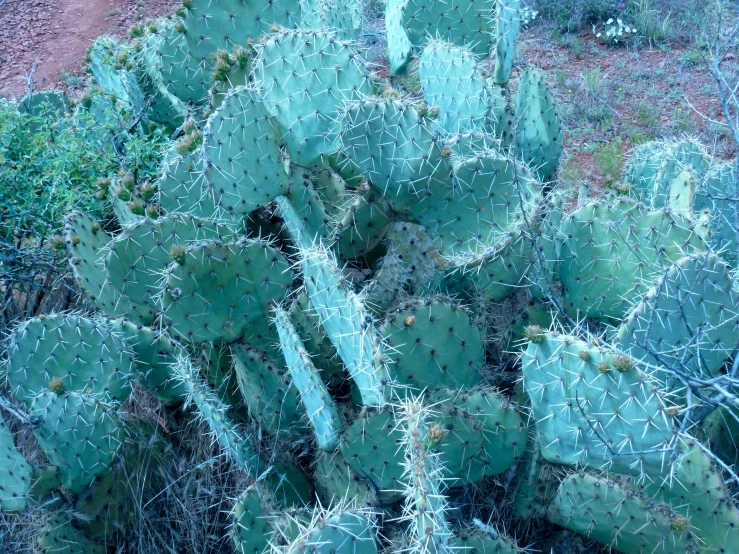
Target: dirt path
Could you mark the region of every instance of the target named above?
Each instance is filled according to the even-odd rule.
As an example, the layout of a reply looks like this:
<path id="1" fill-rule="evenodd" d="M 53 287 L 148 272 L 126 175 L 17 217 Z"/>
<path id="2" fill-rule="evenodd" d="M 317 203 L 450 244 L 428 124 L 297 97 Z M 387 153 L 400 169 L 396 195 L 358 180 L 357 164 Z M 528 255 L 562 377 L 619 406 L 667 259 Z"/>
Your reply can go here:
<path id="1" fill-rule="evenodd" d="M 82 59 L 88 46 L 98 36 L 108 33 L 123 37 L 129 27 L 140 20 L 166 13 L 178 3 L 174 0 L 5 0 L 0 0 L 0 74 L 0 95 L 9 96 L 24 94 L 23 76 L 31 67 L 38 54 L 39 60 L 36 80 L 41 83 L 39 88 L 47 88 L 60 83 L 68 87 L 81 84 L 79 78 L 84 75 Z"/>

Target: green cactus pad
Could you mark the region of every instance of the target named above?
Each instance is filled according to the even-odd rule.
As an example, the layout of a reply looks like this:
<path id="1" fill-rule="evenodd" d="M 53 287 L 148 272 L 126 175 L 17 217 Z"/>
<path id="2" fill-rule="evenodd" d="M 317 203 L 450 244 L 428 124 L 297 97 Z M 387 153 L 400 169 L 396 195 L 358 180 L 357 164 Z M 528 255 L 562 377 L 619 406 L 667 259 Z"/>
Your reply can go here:
<path id="1" fill-rule="evenodd" d="M 524 214 L 528 217 L 533 213 L 539 197 L 538 184 L 531 172 L 513 159 L 489 150 L 472 157 L 454 160 L 452 182 L 441 191 L 422 195 L 410 212 L 419 223 L 440 236 L 440 243 L 446 255 L 459 255 L 478 254 L 497 244 L 509 233 L 524 223 Z"/>
<path id="2" fill-rule="evenodd" d="M 32 467 L 28 462 L 16 449 L 12 435 L 0 415 L 0 512 L 14 512 L 23 511 L 27 505 L 27 497 L 32 485 Z"/>
<path id="3" fill-rule="evenodd" d="M 392 503 L 402 498 L 403 488 L 402 479 L 404 454 L 398 446 L 403 440 L 403 432 L 397 428 L 392 414 L 385 412 L 378 413 L 365 410 L 344 432 L 341 439 L 340 450 L 350 469 L 360 477 L 364 477 L 370 482 L 379 501 L 383 503 Z"/>
<path id="4" fill-rule="evenodd" d="M 382 316 L 394 305 L 401 291 L 408 281 L 407 270 L 401 259 L 389 248 L 383 257 L 376 263 L 372 276 L 363 286 L 362 295 L 365 299 L 365 304 L 376 316 Z"/>
<path id="5" fill-rule="evenodd" d="M 199 178 L 201 171 L 201 161 L 200 152 L 189 153 L 183 156 L 179 154 L 174 150 L 169 150 L 165 155 L 164 159 L 156 185 L 158 195 L 157 199 L 163 211 L 168 214 L 173 212 L 180 213 L 188 213 L 194 216 L 212 219 L 228 224 L 233 221 L 238 223 L 238 215 L 230 213 L 216 204 L 215 196 L 211 192 L 204 180 Z"/>
<path id="6" fill-rule="evenodd" d="M 430 192 L 446 186 L 450 166 L 442 155 L 443 145 L 439 139 L 431 121 L 419 115 L 417 108 L 407 100 L 390 100 L 370 99 L 350 105 L 341 115 L 340 139 L 342 147 L 342 154 L 353 166 L 357 168 L 387 197 L 396 211 L 404 211 L 415 205 Z"/>
<path id="7" fill-rule="evenodd" d="M 517 474 L 517 481 L 515 485 L 515 494 L 512 508 L 517 519 L 524 520 L 545 518 L 547 514 L 547 508 L 557 491 L 559 485 L 558 468 L 562 467 L 546 462 L 540 452 L 540 441 L 532 432 L 526 451 L 519 464 Z"/>
<path id="8" fill-rule="evenodd" d="M 405 457 L 403 478 L 405 499 L 403 507 L 404 518 L 409 522 L 407 534 L 414 552 L 425 554 L 435 554 L 447 551 L 451 530 L 447 521 L 448 503 L 445 493 L 444 468 L 440 462 L 440 453 L 433 447 L 444 438 L 444 430 L 438 425 L 431 424 L 432 412 L 429 408 L 424 407 L 420 398 L 410 398 L 400 404 L 396 414 L 398 425 L 404 432 L 403 442 Z"/>
<path id="9" fill-rule="evenodd" d="M 449 541 L 449 548 L 454 551 L 466 552 L 480 554 L 522 554 L 528 551 L 524 549 L 519 548 L 515 540 L 507 536 L 503 533 L 498 532 L 493 528 L 486 525 L 481 529 L 472 528 L 459 530 L 455 537 Z"/>
<path id="10" fill-rule="evenodd" d="M 280 137 L 277 124 L 260 98 L 257 90 L 245 87 L 240 87 L 231 91 L 223 100 L 221 107 L 210 116 L 204 130 L 202 154 L 205 179 L 212 190 L 215 203 L 229 214 L 247 214 L 266 204 L 287 191 L 288 178 L 283 165 L 280 147 Z"/>
<path id="11" fill-rule="evenodd" d="M 371 516 L 360 511 L 346 511 L 339 509 L 327 512 L 316 507 L 310 522 L 306 525 L 301 525 L 300 534 L 285 550 L 288 554 L 377 554 L 378 552 Z"/>
<path id="12" fill-rule="evenodd" d="M 304 291 L 296 296 L 290 309 L 291 321 L 306 347 L 313 357 L 317 366 L 323 370 L 322 378 L 327 384 L 337 386 L 341 384 L 346 378 L 346 372 L 343 363 L 337 353 L 331 340 L 320 325 L 320 320 L 312 308 L 308 296 Z"/>
<path id="13" fill-rule="evenodd" d="M 529 164 L 535 171 L 541 180 L 545 181 L 552 177 L 556 172 L 563 147 L 563 138 L 560 121 L 551 93 L 540 70 L 529 66 L 523 73 L 520 79 L 517 93 L 515 114 L 518 119 L 518 127 L 516 137 L 516 148 L 517 156 Z"/>
<path id="14" fill-rule="evenodd" d="M 66 114 L 71 113 L 71 104 L 67 95 L 63 91 L 57 90 L 45 90 L 24 96 L 18 103 L 17 108 L 20 113 L 27 114 L 33 117 L 44 118 L 44 125 L 50 125 L 63 118 Z M 34 133 L 39 128 L 39 124 L 32 124 L 30 127 Z"/>
<path id="15" fill-rule="evenodd" d="M 207 92 L 212 83 L 211 74 L 214 68 L 213 54 L 220 50 L 230 51 L 234 45 L 246 45 L 256 40 L 265 33 L 269 33 L 273 27 L 281 27 L 290 28 L 298 25 L 301 17 L 300 0 L 275 0 L 265 3 L 258 0 L 219 0 L 215 4 L 209 0 L 194 0 L 186 5 L 182 19 L 183 33 L 186 45 L 188 70 L 186 75 L 191 93 L 184 100 L 190 100 L 197 103 L 205 101 Z"/>
<path id="16" fill-rule="evenodd" d="M 500 141 L 503 148 L 508 148 L 511 144 L 515 136 L 514 125 L 516 119 L 511 90 L 508 86 L 503 86 L 495 84 L 491 78 L 486 79 L 487 88 L 487 100 L 489 104 L 489 115 L 487 127 L 488 132 L 492 133 Z"/>
<path id="17" fill-rule="evenodd" d="M 168 102 L 176 113 L 184 115 L 188 112 L 190 103 L 199 103 L 204 100 L 203 96 L 210 85 L 210 76 L 203 74 L 194 77 L 198 64 L 192 58 L 187 48 L 180 21 L 176 20 L 160 19 L 157 23 L 156 32 L 147 32 L 143 52 L 143 58 L 147 74 L 154 83 L 162 97 Z"/>
<path id="18" fill-rule="evenodd" d="M 624 181 L 642 201 L 653 209 L 659 209 L 666 205 L 670 192 L 671 185 L 682 170 L 691 169 L 698 179 L 702 179 L 709 168 L 711 163 L 711 158 L 702 145 L 694 139 L 687 138 L 679 141 L 659 141 L 647 143 L 636 148 L 632 153 L 625 169 Z"/>
<path id="19" fill-rule="evenodd" d="M 716 256 L 709 253 L 682 258 L 674 265 L 666 267 L 666 273 L 658 279 L 641 300 L 627 315 L 618 332 L 618 348 L 637 358 L 655 366 L 664 366 L 678 368 L 704 378 L 709 378 L 717 372 L 731 355 L 739 340 L 739 296 L 734 278 L 726 264 Z"/>
<path id="20" fill-rule="evenodd" d="M 441 40 L 432 40 L 425 46 L 419 59 L 418 72 L 424 98 L 428 105 L 439 107 L 439 116 L 437 122 L 442 128 L 451 133 L 461 133 L 483 130 L 488 123 L 490 102 L 487 97 L 486 82 L 474 54 L 466 47 L 452 45 Z"/>
<path id="21" fill-rule="evenodd" d="M 708 240 L 714 252 L 718 253 L 735 267 L 739 261 L 739 254 L 737 250 L 737 244 L 735 216 L 736 203 L 727 196 L 726 192 L 733 190 L 734 185 L 737 181 L 735 163 L 731 162 L 716 165 L 706 173 L 696 192 L 692 209 L 695 214 L 704 213 L 711 213 L 711 229 Z"/>
<path id="22" fill-rule="evenodd" d="M 303 406 L 312 426 L 317 446 L 326 451 L 334 451 L 338 445 L 341 422 L 338 411 L 328 391 L 295 329 L 290 321 L 288 313 L 282 309 L 275 309 L 275 321 L 280 338 L 280 346 L 286 361 L 292 384 L 298 391 Z"/>
<path id="23" fill-rule="evenodd" d="M 520 0 L 496 0 L 496 22 L 497 26 L 496 39 L 496 48 L 494 80 L 496 84 L 501 85 L 507 84 L 512 71 L 515 54 L 515 44 L 520 31 L 520 17 L 521 5 Z"/>
<path id="24" fill-rule="evenodd" d="M 313 487 L 301 468 L 293 464 L 285 464 L 278 462 L 273 462 L 270 467 L 269 472 L 264 480 L 265 488 L 269 490 L 272 499 L 280 509 L 303 508 L 309 505 L 314 497 Z"/>
<path id="25" fill-rule="evenodd" d="M 108 36 L 101 36 L 93 44 L 90 51 L 91 60 L 90 65 L 96 84 L 101 87 L 104 91 L 125 103 L 136 115 L 145 107 L 146 100 L 134 73 L 119 66 L 117 59 L 121 46 L 116 40 Z"/>
<path id="26" fill-rule="evenodd" d="M 293 207 L 297 215 L 302 221 L 308 235 L 312 236 L 314 240 L 329 241 L 331 230 L 331 223 L 335 216 L 330 211 L 332 207 L 316 185 L 308 170 L 293 164 L 290 168 L 289 191 L 284 195 Z M 346 202 L 342 199 L 338 204 L 342 205 Z"/>
<path id="27" fill-rule="evenodd" d="M 182 254 L 179 250 L 184 250 L 190 243 L 204 240 L 231 239 L 233 233 L 230 228 L 220 225 L 213 221 L 201 219 L 185 214 L 172 214 L 156 219 L 147 218 L 124 228 L 120 234 L 109 245 L 105 265 L 110 283 L 125 296 L 143 304 L 153 310 L 159 307 L 160 282 L 168 266 Z"/>
<path id="28" fill-rule="evenodd" d="M 273 532 L 268 520 L 264 517 L 257 487 L 250 486 L 241 495 L 236 502 L 231 514 L 232 520 L 231 534 L 234 544 L 236 554 L 252 554 L 264 552 L 269 546 Z"/>
<path id="29" fill-rule="evenodd" d="M 337 267 L 334 259 L 328 251 L 319 248 L 300 251 L 306 289 L 314 310 L 349 373 L 360 391 L 364 406 L 382 406 L 387 400 L 387 390 L 391 383 L 389 375 L 383 359 L 382 346 L 376 331 L 368 322 L 369 316 L 360 298 L 353 292 Z"/>
<path id="30" fill-rule="evenodd" d="M 178 360 L 178 364 L 172 368 L 187 390 L 189 396 L 188 401 L 193 403 L 197 408 L 200 416 L 210 429 L 211 433 L 232 460 L 249 474 L 256 477 L 259 473 L 260 461 L 251 444 L 250 437 L 244 435 L 227 414 L 227 408 L 210 389 L 207 383 L 200 378 L 190 359 L 183 355 Z"/>
<path id="31" fill-rule="evenodd" d="M 359 0 L 301 0 L 301 27 L 308 29 L 330 29 L 339 38 L 343 40 L 357 40 L 361 27 L 363 6 Z"/>
<path id="32" fill-rule="evenodd" d="M 402 0 L 402 24 L 406 28 L 409 40 L 415 46 L 420 46 L 430 39 L 438 37 L 451 43 L 461 45 L 470 45 L 476 55 L 483 57 L 488 57 L 495 30 L 494 0 L 460 0 L 452 4 L 441 0 Z"/>
<path id="33" fill-rule="evenodd" d="M 498 243 L 476 253 L 464 253 L 450 257 L 449 264 L 454 270 L 450 277 L 472 285 L 472 289 L 486 299 L 495 302 L 501 301 L 521 288 L 530 285 L 527 276 L 536 265 L 537 259 L 533 250 L 534 246 L 525 223 L 517 230 L 502 234 Z"/>
<path id="34" fill-rule="evenodd" d="M 485 362 L 484 333 L 472 321 L 469 313 L 449 298 L 436 297 L 409 301 L 387 316 L 384 325 L 379 329 L 387 345 L 388 369 L 395 382 L 419 392 L 424 389 L 440 387 L 473 388 L 481 379 L 480 370 Z"/>
<path id="35" fill-rule="evenodd" d="M 60 513 L 49 517 L 40 531 L 35 546 L 39 553 L 46 554 L 105 554 L 107 550 L 105 545 L 95 542 L 86 537 L 82 532 L 73 526 L 70 514 Z"/>
<path id="36" fill-rule="evenodd" d="M 405 222 L 398 222 L 391 225 L 387 233 L 388 251 L 395 255 L 403 265 L 404 272 L 408 277 L 409 292 L 413 293 L 439 280 L 450 268 L 450 263 L 442 254 L 438 238 L 424 227 L 413 223 Z"/>
<path id="37" fill-rule="evenodd" d="M 571 336 L 540 332 L 532 337 L 523 358 L 524 385 L 531 401 L 542 454 L 547 461 L 562 464 L 581 464 L 636 476 L 658 474 L 663 470 L 665 462 L 662 450 L 670 447 L 675 438 L 672 412 L 661 397 L 657 384 L 641 369 L 637 361 L 624 354 L 592 345 Z"/>
<path id="38" fill-rule="evenodd" d="M 731 550 L 733 534 L 729 530 L 739 527 L 739 512 L 724 481 L 720 469 L 706 452 L 706 447 L 690 438 L 682 437 L 673 462 L 661 475 L 652 475 L 649 480 L 632 487 L 656 502 L 662 502 L 668 505 L 684 523 L 689 522 L 691 536 L 704 552 L 727 552 Z"/>
<path id="39" fill-rule="evenodd" d="M 129 321 L 121 318 L 111 322 L 111 328 L 118 336 L 122 337 L 134 352 L 137 376 L 146 389 L 162 402 L 173 403 L 183 402 L 186 398 L 186 392 L 183 384 L 176 380 L 171 367 L 176 361 L 176 347 L 164 333 L 158 333 L 152 328 L 136 325 Z"/>
<path id="40" fill-rule="evenodd" d="M 62 485 L 62 474 L 61 470 L 58 466 L 51 464 L 45 464 L 38 466 L 34 466 L 29 494 L 29 501 L 37 505 L 49 502 L 53 502 L 60 498 L 62 493 L 59 489 Z"/>
<path id="41" fill-rule="evenodd" d="M 399 75 L 405 73 L 412 58 L 413 48 L 405 28 L 403 26 L 403 10 L 407 0 L 389 0 L 386 2 L 385 15 L 385 20 L 387 40 L 387 56 L 389 61 L 390 73 L 393 75 Z"/>
<path id="42" fill-rule="evenodd" d="M 369 76 L 358 56 L 349 43 L 339 40 L 332 32 L 314 29 L 289 31 L 274 34 L 262 45 L 255 72 L 256 83 L 261 89 L 262 97 L 270 112 L 278 122 L 291 159 L 301 165 L 309 167 L 319 163 L 333 154 L 337 148 L 332 130 L 338 110 L 345 103 L 359 100 L 372 94 Z"/>
<path id="43" fill-rule="evenodd" d="M 583 207 L 563 219 L 561 231 L 565 238 L 561 252 L 560 277 L 565 289 L 567 309 L 574 315 L 605 319 L 621 319 L 636 300 L 643 294 L 663 264 L 674 262 L 687 254 L 705 249 L 702 224 L 663 212 L 648 212 L 640 205 L 626 199 L 606 197 Z"/>
<path id="44" fill-rule="evenodd" d="M 325 505 L 335 505 L 343 501 L 349 502 L 353 505 L 361 505 L 365 503 L 371 503 L 372 494 L 367 482 L 351 469 L 340 452 L 328 453 L 320 450 L 315 457 L 313 474 L 317 493 Z"/>
<path id="45" fill-rule="evenodd" d="M 63 236 L 75 279 L 95 306 L 109 317 L 125 316 L 133 321 L 146 325 L 152 324 L 157 314 L 150 308 L 121 296 L 110 283 L 104 267 L 104 260 L 106 248 L 112 240 L 111 236 L 103 230 L 100 224 L 88 215 L 76 212 L 66 217 Z"/>
<path id="46" fill-rule="evenodd" d="M 182 264 L 174 262 L 167 271 L 165 288 L 162 299 L 165 316 L 173 332 L 191 342 L 234 340 L 243 334 L 250 323 L 265 318 L 269 302 L 281 300 L 287 293 L 293 278 L 288 262 L 282 254 L 266 243 L 244 239 L 236 243 L 224 244 L 213 242 L 202 243 L 187 250 Z"/>
<path id="47" fill-rule="evenodd" d="M 123 527 L 127 517 L 127 511 L 130 507 L 127 502 L 130 491 L 123 468 L 116 467 L 110 469 L 99 476 L 92 483 L 77 499 L 75 511 L 84 517 L 80 526 L 84 529 L 87 536 L 99 539 L 111 538 L 116 531 Z"/>
<path id="48" fill-rule="evenodd" d="M 332 253 L 322 246 L 312 247 L 312 240 L 305 230 L 303 223 L 288 200 L 282 197 L 277 200 L 289 234 L 300 247 L 300 257 L 306 291 L 314 311 L 349 373 L 359 389 L 364 405 L 380 407 L 386 403 L 390 379 L 383 361 L 382 347 L 376 331 L 369 323 L 370 317 L 362 301 L 351 289 L 338 267 Z"/>
<path id="49" fill-rule="evenodd" d="M 134 364 L 134 356 L 129 346 L 106 323 L 72 315 L 55 314 L 41 318 L 34 318 L 23 323 L 15 331 L 9 347 L 8 380 L 15 396 L 29 406 L 37 395 L 56 386 L 70 392 L 86 393 L 106 401 L 123 401 L 130 395 Z"/>
<path id="50" fill-rule="evenodd" d="M 234 368 L 236 372 L 238 385 L 250 414 L 269 433 L 276 436 L 284 435 L 298 437 L 303 433 L 305 426 L 302 420 L 306 414 L 299 406 L 297 390 L 291 385 L 284 359 L 245 345 L 232 345 Z"/>
<path id="51" fill-rule="evenodd" d="M 667 505 L 654 501 L 643 495 L 636 494 L 616 481 L 598 477 L 587 473 L 572 473 L 563 480 L 550 508 L 550 517 L 552 521 L 564 527 L 585 535 L 619 552 L 653 552 L 676 553 L 691 552 L 690 522 Z"/>
<path id="52" fill-rule="evenodd" d="M 59 395 L 53 392 L 42 392 L 33 399 L 30 413 L 39 423 L 32 429 L 39 444 L 52 463 L 60 467 L 64 486 L 73 494 L 80 494 L 96 477 L 104 472 L 111 464 L 123 438 L 123 429 L 117 413 L 110 407 L 92 396 L 70 392 Z"/>
<path id="53" fill-rule="evenodd" d="M 439 389 L 431 395 L 430 402 L 439 415 L 434 419 L 447 433 L 439 446 L 441 463 L 450 479 L 449 486 L 460 486 L 476 482 L 484 477 L 503 473 L 525 454 L 526 442 L 526 430 L 520 416 L 509 401 L 491 389 L 480 388 L 476 389 Z"/>
<path id="54" fill-rule="evenodd" d="M 384 237 L 388 226 L 391 222 L 392 213 L 387 203 L 375 189 L 367 187 L 352 195 L 348 196 L 334 222 L 332 235 L 333 249 L 342 262 L 355 259 L 367 254 L 377 247 Z"/>

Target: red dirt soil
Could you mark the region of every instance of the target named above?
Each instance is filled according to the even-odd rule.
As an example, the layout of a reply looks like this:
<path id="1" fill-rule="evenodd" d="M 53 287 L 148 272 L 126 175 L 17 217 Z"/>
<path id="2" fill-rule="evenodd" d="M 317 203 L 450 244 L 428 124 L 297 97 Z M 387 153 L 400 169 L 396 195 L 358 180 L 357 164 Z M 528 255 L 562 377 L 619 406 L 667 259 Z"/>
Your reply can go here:
<path id="1" fill-rule="evenodd" d="M 101 34 L 125 36 L 128 28 L 139 21 L 173 11 L 179 1 L 175 0 L 4 0 L 0 0 L 0 96 L 17 96 L 25 93 L 24 74 L 30 70 L 37 55 L 39 59 L 36 80 L 39 89 L 55 86 L 67 75 L 83 75 L 83 57 L 88 46 Z"/>

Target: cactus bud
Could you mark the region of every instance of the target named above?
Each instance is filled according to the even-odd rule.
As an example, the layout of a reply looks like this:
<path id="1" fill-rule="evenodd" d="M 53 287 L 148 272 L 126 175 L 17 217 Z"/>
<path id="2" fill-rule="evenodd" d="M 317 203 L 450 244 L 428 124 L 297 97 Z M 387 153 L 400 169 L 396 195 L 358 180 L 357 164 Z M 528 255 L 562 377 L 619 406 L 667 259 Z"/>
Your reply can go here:
<path id="1" fill-rule="evenodd" d="M 610 372 L 610 368 L 607 362 L 599 362 L 597 366 L 597 370 L 602 374 L 606 374 L 606 373 Z"/>
<path id="2" fill-rule="evenodd" d="M 404 323 L 406 327 L 411 327 L 415 322 L 415 316 L 411 315 L 406 318 Z"/>
<path id="3" fill-rule="evenodd" d="M 618 353 L 611 356 L 611 363 L 614 368 L 618 371 L 623 373 L 630 370 L 633 366 L 633 361 L 631 357 L 624 354 Z"/>
<path id="4" fill-rule="evenodd" d="M 538 325 L 528 325 L 525 330 L 525 335 L 526 339 L 535 344 L 539 344 L 544 341 L 544 336 L 543 329 Z"/>
<path id="5" fill-rule="evenodd" d="M 439 447 L 449 432 L 440 423 L 431 424 L 428 429 L 425 445 L 426 450 L 434 450 Z"/>
<path id="6" fill-rule="evenodd" d="M 147 217 L 154 218 L 158 217 L 159 215 L 159 211 L 158 206 L 153 204 L 149 204 L 146 208 L 146 213 Z"/>
<path id="7" fill-rule="evenodd" d="M 580 352 L 579 350 L 578 356 L 581 360 L 585 361 L 589 361 L 591 357 L 589 351 L 585 350 L 581 350 Z"/>
<path id="8" fill-rule="evenodd" d="M 153 184 L 148 180 L 140 186 L 139 191 L 142 198 L 146 201 L 152 198 L 156 190 Z"/>
<path id="9" fill-rule="evenodd" d="M 169 253 L 171 258 L 175 261 L 180 265 L 184 265 L 186 258 L 186 250 L 184 246 L 178 244 L 174 244 L 171 248 Z"/>
<path id="10" fill-rule="evenodd" d="M 63 380 L 58 377 L 54 377 L 49 381 L 48 386 L 50 391 L 58 395 L 64 394 L 65 390 L 65 384 Z"/>
<path id="11" fill-rule="evenodd" d="M 144 208 L 137 202 L 133 200 L 132 200 L 128 202 L 127 201 L 127 206 L 130 211 L 135 215 L 139 216 L 143 216 L 145 212 L 144 213 Z"/>
<path id="12" fill-rule="evenodd" d="M 678 514 L 671 518 L 670 523 L 672 528 L 677 531 L 690 531 L 690 520 L 688 517 Z"/>

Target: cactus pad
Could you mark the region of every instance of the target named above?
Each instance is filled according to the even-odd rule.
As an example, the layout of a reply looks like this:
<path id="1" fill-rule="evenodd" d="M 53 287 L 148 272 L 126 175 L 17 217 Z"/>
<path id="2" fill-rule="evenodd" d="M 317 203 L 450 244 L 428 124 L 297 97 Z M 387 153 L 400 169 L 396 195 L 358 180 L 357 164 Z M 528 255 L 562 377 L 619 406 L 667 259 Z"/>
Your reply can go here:
<path id="1" fill-rule="evenodd" d="M 186 251 L 181 263 L 174 262 L 167 271 L 166 286 L 163 296 L 164 313 L 173 331 L 188 341 L 197 342 L 212 340 L 233 340 L 242 335 L 250 323 L 265 317 L 269 302 L 283 299 L 292 281 L 292 274 L 287 261 L 283 255 L 266 243 L 243 239 L 239 243 L 227 244 L 205 242 Z"/>
<path id="2" fill-rule="evenodd" d="M 134 355 L 123 339 L 113 332 L 106 323 L 72 315 L 56 314 L 26 321 L 15 331 L 9 349 L 8 380 L 15 396 L 29 406 L 37 395 L 56 386 L 64 390 L 89 394 L 106 401 L 124 401 L 131 392 L 131 382 L 134 366 Z"/>
<path id="3" fill-rule="evenodd" d="M 70 392 L 59 395 L 53 392 L 42 392 L 34 398 L 31 407 L 31 416 L 37 418 L 38 424 L 33 431 L 40 445 L 52 463 L 60 467 L 64 486 L 73 494 L 79 494 L 92 482 L 95 477 L 103 473 L 111 464 L 123 438 L 123 427 L 117 414 L 111 407 L 88 395 Z"/>

